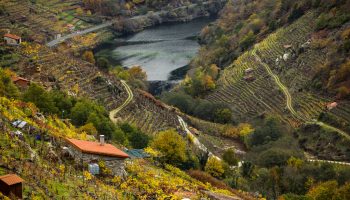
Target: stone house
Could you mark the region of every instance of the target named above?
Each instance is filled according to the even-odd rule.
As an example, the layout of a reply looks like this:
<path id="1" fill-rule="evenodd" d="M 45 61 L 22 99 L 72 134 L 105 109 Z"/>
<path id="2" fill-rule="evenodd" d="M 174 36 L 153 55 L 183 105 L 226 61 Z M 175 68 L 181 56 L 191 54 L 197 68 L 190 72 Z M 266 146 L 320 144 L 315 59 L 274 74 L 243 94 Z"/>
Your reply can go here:
<path id="1" fill-rule="evenodd" d="M 30 81 L 24 78 L 15 76 L 13 77 L 11 77 L 13 83 L 21 88 L 26 88 L 30 85 Z"/>
<path id="2" fill-rule="evenodd" d="M 21 37 L 18 36 L 13 34 L 8 33 L 4 35 L 4 41 L 5 41 L 7 45 L 19 45 L 22 41 L 21 42 Z"/>
<path id="3" fill-rule="evenodd" d="M 22 199 L 22 184 L 24 181 L 23 179 L 18 176 L 14 174 L 8 174 L 6 175 L 0 176 L 0 192 L 4 195 L 9 197 L 13 197 L 15 199 Z"/>
<path id="4" fill-rule="evenodd" d="M 70 145 L 69 149 L 76 163 L 85 164 L 98 163 L 98 161 L 104 161 L 105 165 L 111 170 L 113 175 L 121 176 L 125 176 L 126 174 L 124 160 L 130 157 L 125 153 L 119 149 L 112 145 L 104 142 L 104 136 L 100 134 L 100 142 L 95 142 L 73 139 L 66 139 Z"/>
<path id="5" fill-rule="evenodd" d="M 338 103 L 337 102 L 333 102 L 328 104 L 326 105 L 328 106 L 326 106 L 328 110 L 331 110 L 337 107 Z"/>

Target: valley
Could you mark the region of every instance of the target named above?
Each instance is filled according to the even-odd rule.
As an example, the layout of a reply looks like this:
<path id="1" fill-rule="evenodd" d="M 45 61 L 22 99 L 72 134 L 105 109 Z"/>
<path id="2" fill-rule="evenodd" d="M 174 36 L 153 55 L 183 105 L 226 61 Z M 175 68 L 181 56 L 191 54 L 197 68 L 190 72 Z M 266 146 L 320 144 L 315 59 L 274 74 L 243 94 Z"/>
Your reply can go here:
<path id="1" fill-rule="evenodd" d="M 3 37 L 0 50 L 0 199 L 137 199 L 276 200 L 349 200 L 350 182 L 350 63 L 349 59 L 350 29 L 349 1 L 305 0 L 296 1 L 246 0 L 242 1 L 170 0 L 124 1 L 92 0 L 24 0 L 2 0 L 0 4 L 0 32 Z"/>

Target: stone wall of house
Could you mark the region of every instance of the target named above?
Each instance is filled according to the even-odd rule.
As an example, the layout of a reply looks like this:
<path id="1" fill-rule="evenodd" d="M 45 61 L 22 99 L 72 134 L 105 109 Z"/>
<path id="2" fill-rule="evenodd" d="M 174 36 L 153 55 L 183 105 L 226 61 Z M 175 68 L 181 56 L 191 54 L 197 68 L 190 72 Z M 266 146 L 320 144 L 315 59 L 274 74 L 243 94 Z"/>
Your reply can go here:
<path id="1" fill-rule="evenodd" d="M 113 175 L 125 177 L 127 174 L 125 170 L 125 162 L 124 164 L 125 159 L 114 157 L 105 156 L 93 154 L 83 153 L 77 149 L 71 146 L 70 148 L 70 152 L 73 156 L 76 163 L 81 164 L 87 164 L 101 160 L 105 162 L 107 168 L 111 169 Z"/>

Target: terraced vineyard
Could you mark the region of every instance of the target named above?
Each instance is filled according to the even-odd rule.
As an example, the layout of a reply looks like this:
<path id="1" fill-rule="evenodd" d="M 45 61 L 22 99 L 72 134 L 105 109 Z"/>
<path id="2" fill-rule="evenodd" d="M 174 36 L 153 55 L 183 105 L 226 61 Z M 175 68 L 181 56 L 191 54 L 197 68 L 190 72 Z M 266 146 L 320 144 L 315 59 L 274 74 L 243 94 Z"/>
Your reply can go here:
<path id="1" fill-rule="evenodd" d="M 273 114 L 295 127 L 305 122 L 315 121 L 321 112 L 326 112 L 326 105 L 333 100 L 305 90 L 306 86 L 316 72 L 316 68 L 325 61 L 325 56 L 321 51 L 310 48 L 311 38 L 311 34 L 314 30 L 313 23 L 315 17 L 313 12 L 309 12 L 292 24 L 287 27 L 282 28 L 270 35 L 261 42 L 255 45 L 253 49 L 243 54 L 221 73 L 221 77 L 218 81 L 218 89 L 213 93 L 207 96 L 207 99 L 213 102 L 222 102 L 230 106 L 234 113 L 234 117 L 240 120 L 249 120 L 264 113 Z M 350 122 L 350 115 L 349 102 L 340 102 L 337 108 L 328 113 L 348 123 Z M 249 68 L 253 69 L 252 75 L 255 80 L 243 80 L 246 72 L 244 71 Z M 304 49 L 302 53 L 298 53 L 300 49 Z"/>
<path id="2" fill-rule="evenodd" d="M 66 27 L 67 23 L 73 23 L 76 27 L 85 28 L 90 25 L 74 17 L 69 20 L 63 17 L 58 15 L 59 12 L 55 10 L 42 5 L 34 4 L 30 3 L 30 1 L 6 0 L 2 0 L 0 4 L 4 6 L 5 14 L 0 16 L 0 29 L 8 29 L 15 32 L 18 34 L 28 33 L 27 34 L 31 35 L 32 39 L 42 42 L 45 42 L 46 38 L 40 37 L 39 36 L 45 35 L 50 38 L 54 38 L 56 34 L 68 31 Z"/>
<path id="3" fill-rule="evenodd" d="M 85 96 L 89 98 L 94 99 L 102 104 L 110 111 L 120 107 L 126 100 L 131 101 L 119 111 L 115 117 L 120 121 L 133 123 L 145 132 L 153 134 L 157 131 L 170 128 L 177 128 L 179 124 L 176 113 L 144 92 L 136 90 L 132 92 L 134 98 L 128 100 L 129 93 L 121 81 L 111 76 L 99 72 L 94 65 L 64 53 L 57 53 L 48 48 L 43 47 L 39 54 L 39 59 L 36 64 L 41 66 L 41 72 L 36 72 L 36 65 L 30 65 L 28 60 L 24 60 L 22 64 L 23 72 L 22 76 L 29 78 L 34 81 L 39 82 L 48 88 L 59 88 L 71 95 L 78 96 Z"/>

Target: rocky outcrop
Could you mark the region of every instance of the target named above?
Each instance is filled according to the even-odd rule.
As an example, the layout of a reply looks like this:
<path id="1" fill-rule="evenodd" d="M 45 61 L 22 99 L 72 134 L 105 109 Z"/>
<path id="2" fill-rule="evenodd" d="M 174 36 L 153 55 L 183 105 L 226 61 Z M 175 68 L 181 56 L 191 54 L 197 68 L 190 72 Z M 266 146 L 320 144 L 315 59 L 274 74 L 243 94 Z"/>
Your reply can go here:
<path id="1" fill-rule="evenodd" d="M 192 20 L 196 18 L 214 15 L 218 13 L 224 6 L 227 0 L 220 0 L 218 1 L 211 1 L 184 6 L 169 10 L 163 10 L 158 12 L 154 12 L 150 11 L 146 15 L 138 16 L 128 19 L 121 20 L 120 23 L 115 23 L 114 28 L 118 31 L 127 33 L 134 32 L 138 32 L 148 27 L 164 23 L 173 22 L 184 22 Z"/>

